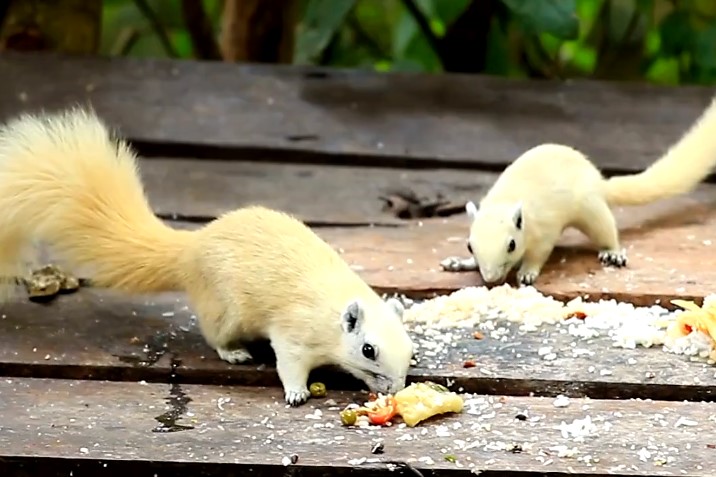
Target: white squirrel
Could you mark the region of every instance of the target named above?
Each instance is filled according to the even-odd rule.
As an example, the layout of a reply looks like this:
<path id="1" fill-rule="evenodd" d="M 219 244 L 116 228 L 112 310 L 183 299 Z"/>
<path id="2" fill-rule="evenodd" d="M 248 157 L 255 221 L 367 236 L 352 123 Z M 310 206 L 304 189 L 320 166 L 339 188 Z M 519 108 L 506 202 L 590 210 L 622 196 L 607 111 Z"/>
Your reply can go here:
<path id="1" fill-rule="evenodd" d="M 256 339 L 268 339 L 276 354 L 278 374 L 284 389 L 286 403 L 296 406 L 306 402 L 310 395 L 307 385 L 310 370 L 323 365 L 336 365 L 364 381 L 372 392 L 393 393 L 404 388 L 414 346 L 402 321 L 403 305 L 396 299 L 385 301 L 349 267 L 339 254 L 302 222 L 288 214 L 258 206 L 246 207 L 227 213 L 194 232 L 170 228 L 153 214 L 143 190 L 135 154 L 125 141 L 115 138 L 93 111 L 73 108 L 55 114 L 21 115 L 0 127 L 0 268 L 5 277 L 24 273 L 19 255 L 33 240 L 44 241 L 70 267 L 88 266 L 93 284 L 132 293 L 185 290 L 197 314 L 201 333 L 222 359 L 235 364 L 252 359 L 245 344 Z"/>
<path id="2" fill-rule="evenodd" d="M 565 229 L 573 227 L 584 233 L 598 249 L 598 258 L 605 265 L 624 267 L 627 263 L 626 251 L 621 248 L 616 221 L 610 206 L 642 205 L 689 192 L 708 176 L 716 161 L 716 97 L 699 118 L 682 137 L 650 167 L 639 173 L 606 179 L 594 164 L 580 152 L 568 146 L 556 144 L 541 144 L 527 151 L 506 168 L 477 206 L 471 201 L 466 204 L 466 211 L 471 222 L 467 244 L 470 258 L 448 257 L 441 262 L 442 269 L 450 272 L 479 271 L 485 283 L 503 282 L 510 271 L 516 267 L 518 284 L 533 285 Z"/>

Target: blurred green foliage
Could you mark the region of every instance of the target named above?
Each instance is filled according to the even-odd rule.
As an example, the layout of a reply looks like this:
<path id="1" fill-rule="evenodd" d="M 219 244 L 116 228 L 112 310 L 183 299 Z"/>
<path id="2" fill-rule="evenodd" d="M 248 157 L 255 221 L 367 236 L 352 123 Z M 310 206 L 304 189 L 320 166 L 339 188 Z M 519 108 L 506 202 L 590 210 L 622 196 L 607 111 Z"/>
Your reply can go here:
<path id="1" fill-rule="evenodd" d="M 643 80 L 664 84 L 716 84 L 716 0 L 302 0 L 302 14 L 298 25 L 294 63 L 366 68 L 382 71 L 417 71 L 438 73 L 445 70 L 444 53 L 437 46 L 473 2 L 491 2 L 489 29 L 477 33 L 475 43 L 460 46 L 460 55 L 484 55 L 483 73 L 516 77 L 586 77 L 606 79 Z M 150 23 L 132 0 L 105 0 L 104 4 L 102 54 L 157 57 L 170 54 Z M 160 20 L 177 57 L 192 58 L 191 39 L 184 27 L 179 2 L 146 0 Z M 204 4 L 218 34 L 222 4 L 221 0 L 205 0 Z"/>

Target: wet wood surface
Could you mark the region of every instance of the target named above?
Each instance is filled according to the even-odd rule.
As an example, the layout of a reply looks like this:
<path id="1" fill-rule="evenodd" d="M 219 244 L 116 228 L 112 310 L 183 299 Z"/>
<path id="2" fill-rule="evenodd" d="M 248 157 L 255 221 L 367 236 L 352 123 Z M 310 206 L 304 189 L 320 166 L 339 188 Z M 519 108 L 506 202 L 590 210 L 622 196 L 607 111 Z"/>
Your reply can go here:
<path id="1" fill-rule="evenodd" d="M 59 297 L 48 306 L 19 300 L 0 308 L 0 374 L 7 376 L 166 382 L 169 376 L 186 383 L 279 386 L 272 350 L 266 343 L 254 344 L 255 362 L 245 365 L 232 365 L 220 360 L 200 335 L 191 307 L 179 292 L 147 297 L 132 297 L 102 290 L 83 289 L 76 293 Z M 419 347 L 417 364 L 410 371 L 410 381 L 428 379 L 471 392 L 491 393 L 586 396 L 607 399 L 648 398 L 664 400 L 687 400 L 713 399 L 715 392 L 713 366 L 654 348 L 623 349 L 614 347 L 607 334 L 585 341 L 571 336 L 555 325 L 548 325 L 535 332 L 520 332 L 516 326 L 503 323 L 512 339 L 507 342 L 489 336 L 475 341 L 472 329 L 447 331 L 440 338 L 451 344 L 436 351 L 434 357 L 423 353 L 436 338 L 410 330 Z M 364 387 L 351 377 L 332 368 L 315 371 L 316 379 L 324 380 L 330 388 L 358 390 Z M 557 350 L 558 357 L 550 362 L 544 359 L 541 350 L 545 345 Z M 464 368 L 464 361 L 475 359 L 475 368 Z"/>
<path id="2" fill-rule="evenodd" d="M 691 125 L 708 103 L 714 91 L 706 87 L 669 88 L 615 82 L 507 80 L 490 76 L 393 74 L 266 65 L 233 65 L 209 62 L 184 62 L 144 59 L 64 58 L 43 54 L 6 54 L 0 56 L 0 120 L 21 110 L 61 108 L 75 102 L 91 103 L 102 116 L 132 139 L 147 146 L 147 153 L 237 157 L 246 154 L 267 159 L 266 151 L 290 153 L 281 157 L 286 160 L 311 160 L 338 163 L 359 163 L 484 166 L 501 169 L 525 150 L 543 142 L 561 142 L 583 150 L 603 168 L 616 171 L 636 171 L 650 164 Z"/>
<path id="3" fill-rule="evenodd" d="M 464 413 L 435 418 L 413 429 L 398 425 L 381 429 L 342 429 L 337 409 L 355 400 L 352 394 L 331 392 L 327 400 L 313 400 L 299 409 L 286 409 L 278 389 L 74 381 L 30 379 L 8 379 L 0 382 L 0 413 L 4 416 L 0 436 L 0 467 L 11 471 L 21 458 L 42 459 L 60 467 L 43 475 L 58 475 L 67 458 L 93 463 L 94 475 L 116 475 L 121 462 L 154 462 L 154 467 L 189 464 L 202 475 L 225 475 L 229 463 L 234 471 L 251 469 L 262 475 L 293 475 L 294 469 L 302 475 L 326 475 L 323 468 L 330 461 L 330 475 L 354 474 L 355 469 L 389 471 L 386 462 L 404 462 L 425 475 L 470 475 L 470 471 L 485 471 L 506 476 L 534 475 L 535 470 L 549 475 L 710 476 L 713 457 L 713 431 L 716 403 L 574 400 L 566 408 L 555 408 L 552 399 L 488 396 L 467 396 Z M 563 432 L 560 426 L 587 419 L 588 430 L 582 438 Z M 171 414 L 175 432 L 156 432 L 167 428 L 166 412 Z M 371 447 L 377 442 L 383 443 L 383 454 L 371 454 Z M 283 459 L 296 455 L 296 467 L 282 465 Z M 560 452 L 575 452 L 568 457 L 560 457 Z M 404 470 L 396 475 L 416 475 Z"/>

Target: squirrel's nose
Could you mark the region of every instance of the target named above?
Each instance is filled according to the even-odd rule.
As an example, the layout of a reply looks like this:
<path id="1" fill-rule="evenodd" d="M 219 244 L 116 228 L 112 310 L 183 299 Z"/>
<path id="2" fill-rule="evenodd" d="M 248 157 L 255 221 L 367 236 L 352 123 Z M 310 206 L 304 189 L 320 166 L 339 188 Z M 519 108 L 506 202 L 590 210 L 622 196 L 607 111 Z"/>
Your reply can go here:
<path id="1" fill-rule="evenodd" d="M 498 281 L 502 278 L 500 273 L 499 273 L 492 271 L 483 271 L 481 270 L 480 274 L 481 274 L 483 281 L 484 281 L 488 283 L 493 283 Z"/>

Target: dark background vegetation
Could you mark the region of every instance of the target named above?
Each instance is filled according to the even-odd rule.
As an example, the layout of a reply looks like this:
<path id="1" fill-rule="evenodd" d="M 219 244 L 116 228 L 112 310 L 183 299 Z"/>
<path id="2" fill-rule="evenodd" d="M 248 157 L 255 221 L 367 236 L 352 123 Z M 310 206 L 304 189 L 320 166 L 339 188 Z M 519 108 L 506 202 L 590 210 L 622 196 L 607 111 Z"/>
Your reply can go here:
<path id="1" fill-rule="evenodd" d="M 614 80 L 646 81 L 662 84 L 711 84 L 716 82 L 716 0 L 195 0 L 26 0 L 0 1 L 0 48 L 16 50 L 50 50 L 76 54 L 96 54 L 106 56 L 149 57 L 325 65 L 390 71 L 479 73 L 515 77 L 548 78 L 584 77 Z"/>

